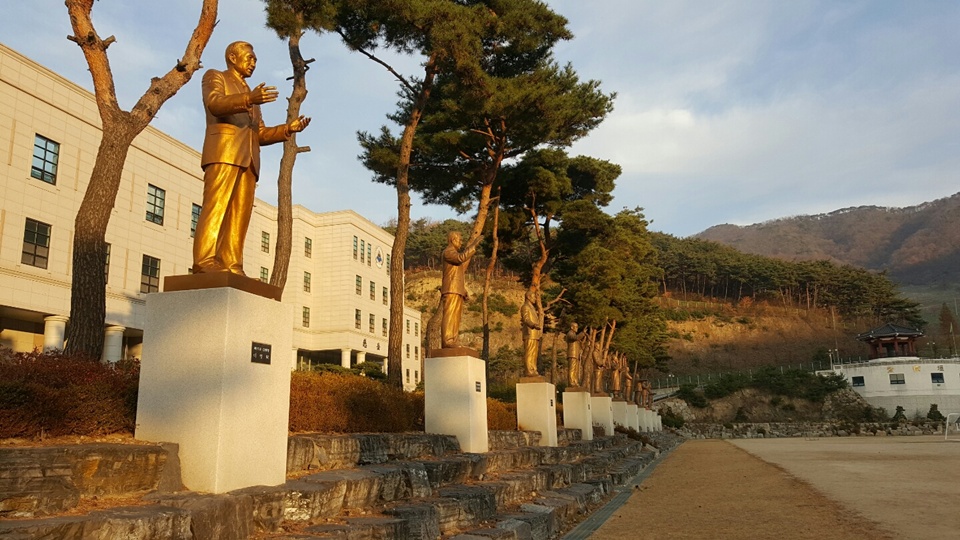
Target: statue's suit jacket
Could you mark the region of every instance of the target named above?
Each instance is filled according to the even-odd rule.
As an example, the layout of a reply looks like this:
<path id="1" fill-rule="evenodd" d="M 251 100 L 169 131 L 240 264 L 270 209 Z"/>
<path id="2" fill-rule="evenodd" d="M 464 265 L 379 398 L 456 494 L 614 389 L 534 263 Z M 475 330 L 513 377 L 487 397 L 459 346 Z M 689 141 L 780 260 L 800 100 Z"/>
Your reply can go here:
<path id="1" fill-rule="evenodd" d="M 456 249 L 453 245 L 448 245 L 442 253 L 443 264 L 442 273 L 441 294 L 446 294 L 453 293 L 464 297 L 468 297 L 468 292 L 465 286 L 465 269 L 462 264 L 470 260 L 475 250 L 471 248 L 461 252 Z"/>
<path id="2" fill-rule="evenodd" d="M 210 69 L 204 75 L 202 81 L 202 91 L 206 114 L 206 130 L 200 165 L 204 168 L 211 163 L 225 163 L 245 168 L 252 168 L 253 174 L 258 177 L 260 166 L 260 146 L 283 141 L 290 137 L 285 124 L 269 128 L 264 126 L 258 104 L 249 104 L 249 88 L 244 80 L 230 71 L 221 71 Z"/>

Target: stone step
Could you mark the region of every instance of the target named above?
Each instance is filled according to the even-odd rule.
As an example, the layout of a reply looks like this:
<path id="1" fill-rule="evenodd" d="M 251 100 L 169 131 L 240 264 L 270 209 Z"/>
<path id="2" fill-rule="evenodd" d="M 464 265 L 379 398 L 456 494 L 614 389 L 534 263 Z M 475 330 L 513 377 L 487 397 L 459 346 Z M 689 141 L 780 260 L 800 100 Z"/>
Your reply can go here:
<path id="1" fill-rule="evenodd" d="M 642 445 L 620 436 L 591 441 L 574 441 L 568 448 L 512 448 L 484 454 L 456 454 L 411 461 L 390 461 L 344 470 L 327 470 L 291 480 L 280 486 L 248 488 L 222 495 L 157 492 L 143 498 L 150 505 L 99 511 L 80 516 L 0 521 L 0 538 L 112 538 L 122 530 L 124 538 L 247 538 L 254 534 L 284 537 L 284 527 L 296 529 L 289 538 L 335 537 L 340 538 L 436 538 L 474 529 L 482 530 L 491 519 L 513 524 L 516 530 L 526 530 L 520 524 L 526 523 L 530 530 L 552 530 L 542 508 L 581 508 L 590 500 L 608 494 L 613 484 L 627 479 L 653 457 L 651 452 L 641 452 Z M 383 510 L 383 516 L 366 520 L 355 517 L 356 509 Z M 519 508 L 517 514 L 498 518 L 499 513 Z M 498 530 L 482 534 L 512 535 Z M 563 512 L 548 519 L 564 519 Z M 336 518 L 337 524 L 320 522 Z"/>

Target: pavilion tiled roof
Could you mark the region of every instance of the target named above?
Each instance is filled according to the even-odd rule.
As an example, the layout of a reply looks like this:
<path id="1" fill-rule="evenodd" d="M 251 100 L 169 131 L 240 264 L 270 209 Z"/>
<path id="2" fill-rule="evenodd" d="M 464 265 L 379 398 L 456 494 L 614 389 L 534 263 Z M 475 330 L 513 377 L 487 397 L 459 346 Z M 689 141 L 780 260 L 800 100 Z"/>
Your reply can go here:
<path id="1" fill-rule="evenodd" d="M 870 341 L 875 339 L 893 337 L 920 337 L 924 333 L 918 329 L 899 325 L 892 323 L 887 323 L 885 325 L 857 335 L 857 339 L 861 341 Z"/>

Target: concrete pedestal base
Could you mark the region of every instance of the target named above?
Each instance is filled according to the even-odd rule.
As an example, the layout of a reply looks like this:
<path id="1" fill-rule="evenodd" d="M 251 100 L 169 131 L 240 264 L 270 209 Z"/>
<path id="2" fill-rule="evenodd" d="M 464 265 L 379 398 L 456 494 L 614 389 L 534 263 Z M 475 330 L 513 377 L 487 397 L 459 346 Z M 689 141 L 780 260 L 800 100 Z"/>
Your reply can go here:
<path id="1" fill-rule="evenodd" d="M 485 371 L 485 365 L 481 359 L 471 356 L 448 356 L 424 359 L 425 406 L 425 432 L 457 436 L 462 452 L 484 453 L 489 450 L 488 439 Z"/>
<path id="2" fill-rule="evenodd" d="M 580 429 L 582 434 L 582 440 L 588 441 L 593 440 L 593 419 L 590 393 L 586 391 L 565 391 L 563 394 L 563 423 L 565 428 L 570 429 Z"/>
<path id="3" fill-rule="evenodd" d="M 285 481 L 289 412 L 290 371 L 288 351 L 292 348 L 292 322 L 290 309 L 279 302 L 232 288 L 215 288 L 153 294 L 147 296 L 135 438 L 146 441 L 178 443 L 184 484 L 191 490 L 218 493 L 256 485 L 279 485 Z"/>
<path id="4" fill-rule="evenodd" d="M 519 430 L 537 431 L 541 432 L 540 446 L 557 447 L 557 429 L 555 397 L 556 393 L 555 385 L 547 382 L 526 382 L 522 381 L 516 385 L 518 426 Z"/>
<path id="5" fill-rule="evenodd" d="M 655 419 L 655 425 L 654 430 L 657 431 L 662 431 L 663 427 L 662 426 L 662 418 L 659 414 L 655 413 L 656 414 Z"/>
<path id="6" fill-rule="evenodd" d="M 627 408 L 627 419 L 628 423 L 627 427 L 636 431 L 639 431 L 639 407 L 634 403 L 628 403 Z"/>
<path id="7" fill-rule="evenodd" d="M 654 417 L 654 412 L 648 409 L 641 409 L 642 419 L 642 425 L 643 431 L 648 432 L 653 431 Z"/>
<path id="8" fill-rule="evenodd" d="M 612 409 L 613 419 L 615 426 L 628 427 L 629 423 L 627 416 L 627 402 L 619 399 L 612 401 Z"/>
<path id="9" fill-rule="evenodd" d="M 591 396 L 592 420 L 594 426 L 602 427 L 606 436 L 613 436 L 614 430 L 612 400 L 611 396 Z"/>

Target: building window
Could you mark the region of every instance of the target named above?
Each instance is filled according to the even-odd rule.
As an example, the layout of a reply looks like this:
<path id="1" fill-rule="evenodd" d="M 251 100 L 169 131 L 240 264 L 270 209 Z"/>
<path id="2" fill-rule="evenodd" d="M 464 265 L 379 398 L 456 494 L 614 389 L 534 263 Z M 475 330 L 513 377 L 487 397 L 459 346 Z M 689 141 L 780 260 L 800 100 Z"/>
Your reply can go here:
<path id="1" fill-rule="evenodd" d="M 386 259 L 387 263 L 386 264 L 387 271 L 387 275 L 390 275 L 391 269 L 391 255 L 387 253 Z"/>
<path id="2" fill-rule="evenodd" d="M 202 208 L 201 206 L 194 203 L 192 203 L 191 216 L 191 221 L 190 236 L 195 237 L 196 230 Z"/>
<path id="3" fill-rule="evenodd" d="M 388 287 L 383 287 L 382 292 L 382 301 L 383 305 L 388 305 L 389 299 Z"/>
<path id="4" fill-rule="evenodd" d="M 361 310 L 357 309 L 355 311 L 355 328 L 360 330 L 361 326 L 361 321 L 362 317 Z"/>
<path id="5" fill-rule="evenodd" d="M 109 277 L 109 271 L 111 251 L 111 243 L 106 243 L 105 261 L 104 274 L 104 283 L 108 283 Z"/>
<path id="6" fill-rule="evenodd" d="M 312 258 L 312 239 L 305 236 L 304 249 L 304 254 L 306 258 Z"/>
<path id="7" fill-rule="evenodd" d="M 415 383 L 419 383 L 419 372 L 415 370 L 414 375 L 414 381 Z"/>
<path id="8" fill-rule="evenodd" d="M 410 319 L 407 319 L 405 325 L 405 330 L 407 334 L 410 334 L 411 323 Z"/>
<path id="9" fill-rule="evenodd" d="M 142 260 L 141 284 L 140 293 L 148 293 L 157 292 L 159 289 L 160 265 L 160 259 L 144 254 Z"/>
<path id="10" fill-rule="evenodd" d="M 371 281 L 370 284 L 370 299 L 375 301 L 376 297 L 376 287 L 375 282 Z"/>
<path id="11" fill-rule="evenodd" d="M 310 324 L 310 308 L 305 306 L 302 309 L 302 326 L 305 328 L 309 328 Z"/>
<path id="12" fill-rule="evenodd" d="M 353 240 L 353 257 L 355 260 L 358 259 L 358 237 L 354 235 Z"/>
<path id="13" fill-rule="evenodd" d="M 905 384 L 905 379 L 904 374 L 893 373 L 889 375 L 890 383 L 892 385 L 901 385 Z"/>
<path id="14" fill-rule="evenodd" d="M 365 245 L 366 245 L 364 240 L 360 240 L 360 261 L 361 263 L 365 262 Z"/>
<path id="15" fill-rule="evenodd" d="M 368 243 L 367 246 L 367 265 L 371 267 L 372 261 L 372 244 Z"/>
<path id="16" fill-rule="evenodd" d="M 419 360 L 419 348 L 418 346 L 414 346 L 414 358 L 415 360 Z"/>
<path id="17" fill-rule="evenodd" d="M 260 272 L 260 280 L 263 282 L 268 282 L 269 278 L 269 272 L 268 268 L 264 267 L 261 267 Z"/>
<path id="18" fill-rule="evenodd" d="M 406 358 L 410 358 L 410 344 L 406 344 L 405 349 Z"/>
<path id="19" fill-rule="evenodd" d="M 159 225 L 163 225 L 165 198 L 165 190 L 148 183 L 148 189 L 146 211 L 146 220 Z"/>
<path id="20" fill-rule="evenodd" d="M 311 293 L 311 274 L 308 272 L 304 272 L 303 283 L 303 288 L 304 292 Z"/>
<path id="21" fill-rule="evenodd" d="M 414 336 L 419 336 L 419 322 L 414 322 Z"/>
<path id="22" fill-rule="evenodd" d="M 51 230 L 51 225 L 28 218 L 26 218 L 21 263 L 40 268 L 46 269 L 48 264 Z"/>
<path id="23" fill-rule="evenodd" d="M 388 334 L 388 319 L 383 317 L 382 322 L 382 334 L 385 338 Z"/>
<path id="24" fill-rule="evenodd" d="M 410 369 L 406 369 L 405 373 L 406 375 L 406 382 L 409 383 L 410 381 Z"/>
<path id="25" fill-rule="evenodd" d="M 933 384 L 944 384 L 945 380 L 944 379 L 944 375 L 943 373 L 933 372 L 935 373 L 931 373 L 931 380 Z"/>
<path id="26" fill-rule="evenodd" d="M 261 240 L 261 248 L 262 252 L 266 253 L 270 253 L 270 235 L 267 231 L 262 231 Z"/>
<path id="27" fill-rule="evenodd" d="M 376 320 L 375 314 L 370 313 L 369 318 L 368 326 L 370 334 L 371 333 L 375 333 L 375 318 Z"/>
<path id="28" fill-rule="evenodd" d="M 355 278 L 355 290 L 357 295 L 360 295 L 362 292 L 362 278 L 360 275 L 356 275 Z"/>
<path id="29" fill-rule="evenodd" d="M 53 185 L 56 185 L 56 179 L 60 144 L 37 134 L 36 133 L 31 172 L 31 176 Z"/>
<path id="30" fill-rule="evenodd" d="M 864 376 L 853 376 L 851 379 L 851 383 L 853 387 L 861 387 L 865 386 L 864 380 Z"/>

